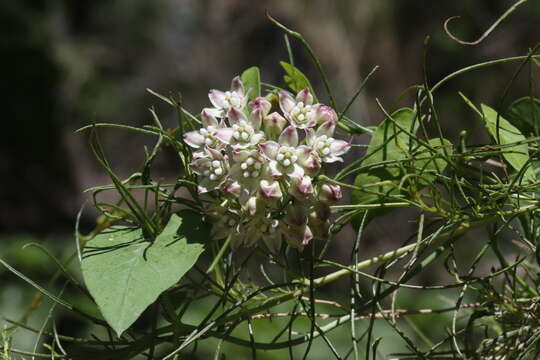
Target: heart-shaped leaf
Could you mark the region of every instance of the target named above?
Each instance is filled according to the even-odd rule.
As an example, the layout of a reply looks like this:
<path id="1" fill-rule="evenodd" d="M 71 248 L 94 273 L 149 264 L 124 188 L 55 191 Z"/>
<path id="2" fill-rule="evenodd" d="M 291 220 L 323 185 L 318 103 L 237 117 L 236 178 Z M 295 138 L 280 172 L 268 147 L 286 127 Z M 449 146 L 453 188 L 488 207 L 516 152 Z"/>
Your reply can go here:
<path id="1" fill-rule="evenodd" d="M 260 96 L 261 92 L 260 72 L 258 67 L 252 67 L 247 69 L 243 72 L 241 76 L 241 80 L 244 86 L 245 91 L 248 92 L 248 97 L 250 101 Z"/>
<path id="2" fill-rule="evenodd" d="M 196 243 L 190 243 L 186 241 L 208 235 L 208 231 L 197 214 L 187 210 L 180 212 L 180 216 L 173 214 L 164 230 L 153 242 L 145 241 L 140 228 L 135 229 L 122 226 L 114 226 L 99 234 L 86 244 L 83 252 L 82 271 L 86 285 L 106 320 L 119 336 L 132 324 L 149 305 L 156 301 L 159 295 L 179 281 L 182 277 L 195 263 L 203 250 L 203 245 Z"/>

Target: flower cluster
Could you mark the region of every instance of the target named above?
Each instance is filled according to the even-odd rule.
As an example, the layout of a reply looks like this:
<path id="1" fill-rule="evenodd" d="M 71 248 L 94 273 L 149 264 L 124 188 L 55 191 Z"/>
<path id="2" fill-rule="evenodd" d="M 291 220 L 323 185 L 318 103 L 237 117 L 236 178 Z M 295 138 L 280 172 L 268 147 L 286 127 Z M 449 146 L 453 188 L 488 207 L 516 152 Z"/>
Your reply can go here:
<path id="1" fill-rule="evenodd" d="M 284 239 L 292 247 L 302 249 L 313 238 L 324 238 L 328 231 L 330 214 L 329 204 L 339 201 L 342 192 L 339 186 L 314 181 L 324 163 L 343 161 L 341 156 L 349 150 L 350 143 L 333 138 L 338 116 L 331 107 L 314 102 L 313 96 L 307 87 L 294 96 L 283 90 L 277 94 L 280 112 L 274 110 L 271 101 L 276 94 L 256 98 L 248 102 L 248 95 L 239 77 L 234 77 L 230 91 L 210 90 L 209 97 L 213 107 L 203 109 L 201 113 L 201 129 L 184 134 L 184 142 L 195 149 L 190 167 L 198 177 L 199 193 L 206 193 L 218 190 L 220 196 L 207 208 L 207 213 L 215 219 L 211 235 L 216 238 L 231 236 L 233 246 L 245 245 L 250 246 L 262 239 L 271 251 L 278 252 Z"/>

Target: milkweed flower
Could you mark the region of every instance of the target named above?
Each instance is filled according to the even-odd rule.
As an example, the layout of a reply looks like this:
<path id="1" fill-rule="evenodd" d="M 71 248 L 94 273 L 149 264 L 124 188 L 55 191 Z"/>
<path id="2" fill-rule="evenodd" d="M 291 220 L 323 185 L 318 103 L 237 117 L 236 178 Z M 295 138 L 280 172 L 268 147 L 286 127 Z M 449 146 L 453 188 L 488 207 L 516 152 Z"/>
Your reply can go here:
<path id="1" fill-rule="evenodd" d="M 231 237 L 231 247 L 250 246 L 263 242 L 271 253 L 278 253 L 284 243 L 301 251 L 312 239 L 326 239 L 331 224 L 330 205 L 338 202 L 342 197 L 341 189 L 337 184 L 319 184 L 318 175 L 323 171 L 322 164 L 343 161 L 342 157 L 350 148 L 350 144 L 343 140 L 336 139 L 334 133 L 338 118 L 335 110 L 326 105 L 314 102 L 314 96 L 307 87 L 294 96 L 283 90 L 273 93 L 266 97 L 259 96 L 248 102 L 248 96 L 239 77 L 232 79 L 230 91 L 210 90 L 209 97 L 213 107 L 204 108 L 201 113 L 201 128 L 184 134 L 184 143 L 195 149 L 189 167 L 197 177 L 198 193 L 212 195 L 203 201 L 212 204 L 205 211 L 213 222 L 211 236 L 215 239 Z M 276 95 L 278 102 L 271 103 Z"/>

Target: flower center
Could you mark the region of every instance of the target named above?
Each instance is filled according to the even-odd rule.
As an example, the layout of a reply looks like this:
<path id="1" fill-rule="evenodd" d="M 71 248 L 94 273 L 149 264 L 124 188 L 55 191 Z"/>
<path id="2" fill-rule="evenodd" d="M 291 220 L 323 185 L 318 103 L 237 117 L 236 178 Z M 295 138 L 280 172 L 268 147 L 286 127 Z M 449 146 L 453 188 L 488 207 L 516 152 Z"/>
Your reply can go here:
<path id="1" fill-rule="evenodd" d="M 230 107 L 237 108 L 241 108 L 242 106 L 242 98 L 238 93 L 229 91 L 225 91 L 225 100 L 229 105 Z"/>
<path id="2" fill-rule="evenodd" d="M 279 150 L 277 155 L 276 156 L 276 161 L 281 165 L 286 168 L 287 168 L 294 165 L 298 159 L 294 148 L 282 146 Z"/>
<path id="3" fill-rule="evenodd" d="M 316 151 L 317 151 L 322 158 L 326 157 L 330 155 L 331 151 L 330 147 L 334 139 L 330 137 L 330 138 L 325 135 L 323 135 L 319 137 L 315 146 Z"/>
<path id="4" fill-rule="evenodd" d="M 249 157 L 239 165 L 242 170 L 242 176 L 245 178 L 256 178 L 260 176 L 261 175 L 261 171 L 263 164 L 260 160 L 253 157 Z"/>
<path id="5" fill-rule="evenodd" d="M 233 137 L 237 142 L 244 143 L 249 143 L 254 132 L 253 128 L 248 124 L 244 121 L 243 120 L 238 124 L 233 124 L 232 127 L 234 131 L 233 132 Z"/>
<path id="6" fill-rule="evenodd" d="M 225 175 L 225 169 L 224 164 L 222 161 L 216 160 L 208 160 L 205 164 L 205 168 L 206 168 L 203 173 L 206 176 L 212 181 L 215 181 L 221 178 Z"/>
<path id="7" fill-rule="evenodd" d="M 291 117 L 298 123 L 302 124 L 307 123 L 309 119 L 313 117 L 314 113 L 314 110 L 312 105 L 305 105 L 304 103 L 300 101 L 293 108 L 290 112 Z"/>
<path id="8" fill-rule="evenodd" d="M 219 140 L 211 134 L 212 133 L 205 128 L 202 128 L 199 130 L 200 134 L 204 137 L 204 144 L 208 146 L 208 147 L 215 148 L 219 146 L 220 144 Z"/>

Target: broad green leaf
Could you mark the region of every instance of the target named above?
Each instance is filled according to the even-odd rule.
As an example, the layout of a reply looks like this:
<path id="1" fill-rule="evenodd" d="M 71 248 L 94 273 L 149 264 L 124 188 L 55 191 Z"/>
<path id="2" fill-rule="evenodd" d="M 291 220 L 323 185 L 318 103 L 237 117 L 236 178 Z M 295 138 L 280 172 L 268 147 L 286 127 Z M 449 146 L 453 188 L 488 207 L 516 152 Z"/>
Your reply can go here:
<path id="1" fill-rule="evenodd" d="M 412 109 L 406 108 L 402 108 L 390 115 L 393 120 L 385 119 L 377 128 L 371 139 L 370 143 L 368 147 L 363 165 L 368 165 L 390 160 L 398 160 L 406 158 L 410 146 L 411 140 L 409 134 L 401 129 L 404 129 L 411 133 L 415 133 L 414 126 L 415 113 Z M 395 164 L 387 166 L 388 173 L 396 177 L 400 171 Z"/>
<path id="2" fill-rule="evenodd" d="M 407 159 L 411 140 L 410 135 L 406 132 L 415 133 L 415 113 L 412 109 L 406 108 L 401 108 L 390 115 L 392 119 L 386 119 L 380 123 L 372 137 L 366 153 L 365 159 L 362 164 L 365 165 L 377 164 L 385 161 Z M 401 178 L 402 170 L 395 164 L 389 164 L 383 168 L 371 169 L 357 175 L 354 184 L 359 187 L 366 187 L 366 190 L 354 190 L 352 193 L 352 204 L 362 204 L 381 203 L 393 201 L 388 195 L 399 195 L 398 185 Z M 393 210 L 393 208 L 384 209 L 370 210 L 366 223 L 370 221 L 375 217 L 384 215 Z M 382 185 L 378 186 L 366 186 L 388 180 L 392 181 L 393 184 Z M 361 223 L 362 215 L 353 218 L 353 225 L 357 226 Z"/>
<path id="3" fill-rule="evenodd" d="M 132 324 L 149 305 L 156 301 L 159 295 L 179 281 L 182 277 L 196 262 L 203 249 L 202 244 L 186 242 L 203 238 L 208 235 L 208 230 L 203 224 L 200 217 L 196 213 L 184 210 L 177 215 L 172 215 L 167 225 L 161 234 L 157 236 L 154 242 L 145 241 L 140 228 L 135 229 L 122 226 L 114 226 L 99 234 L 86 244 L 83 252 L 82 271 L 86 285 L 106 320 L 119 336 Z"/>
<path id="4" fill-rule="evenodd" d="M 527 134 L 534 133 L 538 135 L 538 131 L 540 127 L 540 100 L 532 97 L 524 97 L 514 101 L 509 107 L 506 114 L 509 121 L 515 126 L 520 129 L 522 133 Z"/>
<path id="5" fill-rule="evenodd" d="M 247 69 L 243 72 L 241 76 L 241 80 L 244 86 L 246 93 L 249 89 L 249 95 L 248 93 L 249 100 L 259 97 L 261 93 L 261 89 L 260 72 L 258 67 L 252 67 Z"/>
<path id="6" fill-rule="evenodd" d="M 440 174 L 445 170 L 448 165 L 448 161 L 443 157 L 447 155 L 449 156 L 453 154 L 452 143 L 446 139 L 434 138 L 428 141 L 429 146 L 436 151 L 436 153 L 424 146 L 419 146 L 415 152 L 415 156 L 418 160 L 413 163 L 415 172 L 420 177 L 420 181 L 422 185 L 426 186 L 432 183 L 436 180 L 436 174 Z"/>
<path id="7" fill-rule="evenodd" d="M 308 79 L 299 69 L 292 65 L 286 62 L 282 61 L 280 63 L 286 73 L 284 76 L 284 80 L 288 87 L 295 92 L 299 92 L 305 88 L 309 88 L 314 98 L 314 103 L 318 102 L 315 94 L 314 89 Z"/>
<path id="8" fill-rule="evenodd" d="M 526 139 L 518 129 L 501 116 L 498 116 L 497 112 L 488 106 L 483 104 L 481 106 L 487 128 L 491 136 L 501 145 L 507 145 L 526 140 Z M 503 156 L 515 170 L 520 171 L 529 161 L 528 144 L 520 144 L 514 146 L 506 147 L 501 149 Z M 533 181 L 535 180 L 535 176 L 533 168 L 529 167 L 525 172 L 525 176 L 528 180 Z"/>

